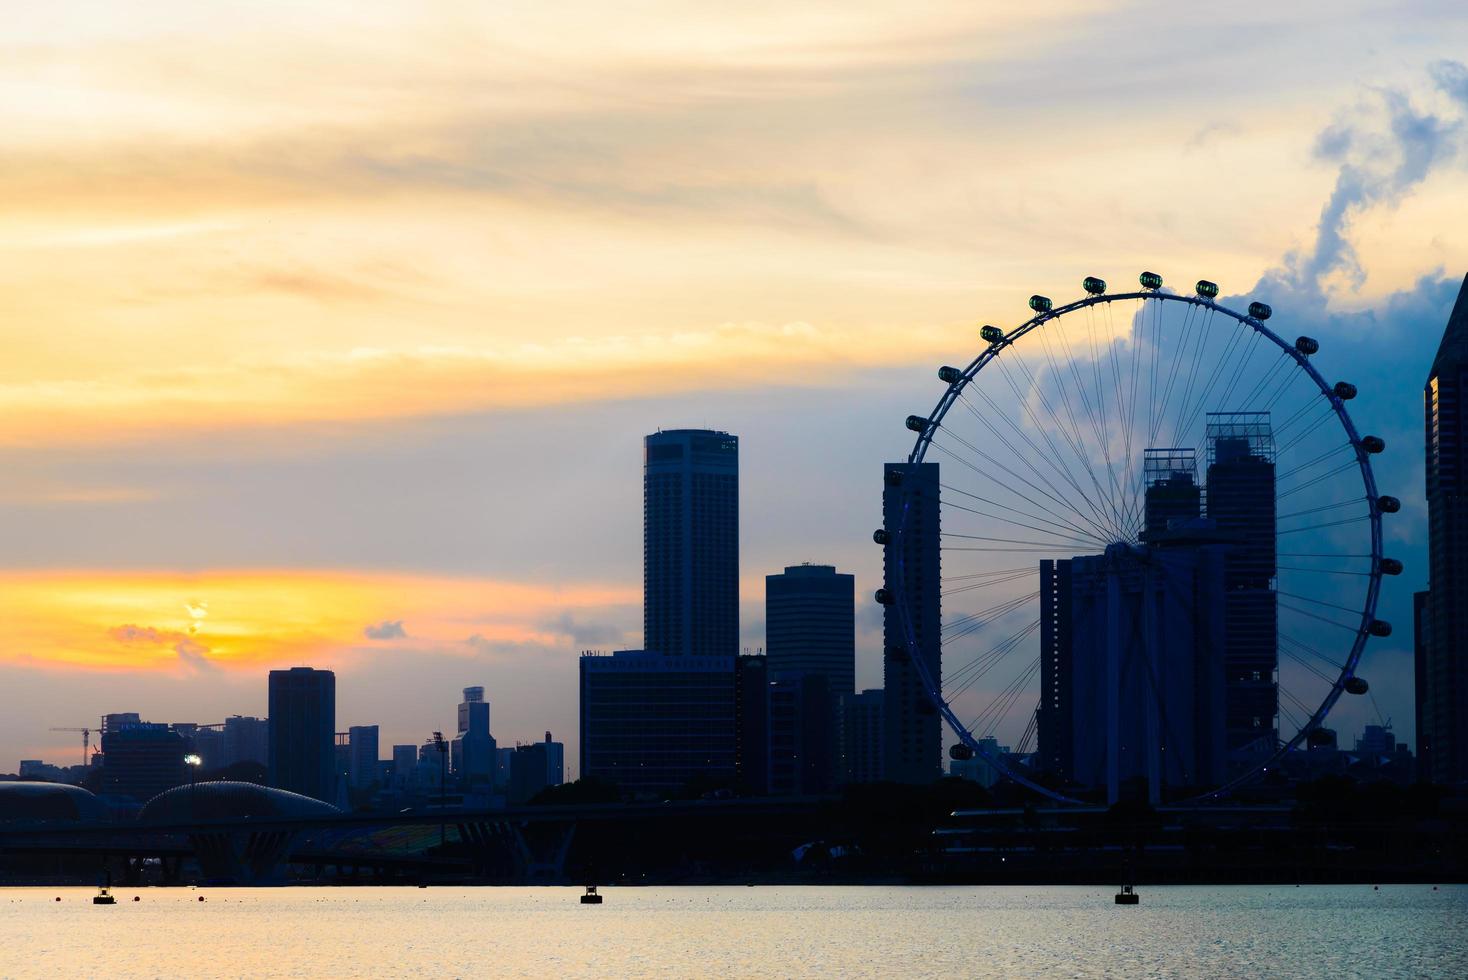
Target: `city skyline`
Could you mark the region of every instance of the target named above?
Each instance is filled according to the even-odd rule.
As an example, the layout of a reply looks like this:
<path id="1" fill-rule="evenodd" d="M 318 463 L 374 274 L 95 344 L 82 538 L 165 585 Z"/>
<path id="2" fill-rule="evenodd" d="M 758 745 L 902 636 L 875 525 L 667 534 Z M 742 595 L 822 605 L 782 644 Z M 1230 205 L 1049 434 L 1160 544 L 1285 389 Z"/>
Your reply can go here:
<path id="1" fill-rule="evenodd" d="M 265 713 L 263 673 L 306 663 L 339 673 L 343 724 L 381 724 L 385 746 L 446 726 L 441 693 L 483 683 L 511 734 L 574 730 L 577 650 L 640 646 L 637 440 L 658 426 L 710 425 L 742 438 L 740 647 L 762 645 L 762 576 L 808 560 L 854 573 L 860 598 L 881 583 L 871 474 L 911 446 L 900 418 L 932 405 L 931 370 L 975 351 L 979 322 L 1017 323 L 1030 292 L 1069 295 L 1082 274 L 1124 280 L 1143 267 L 1273 303 L 1279 322 L 1322 339 L 1321 364 L 1362 387 L 1352 412 L 1388 440 L 1378 479 L 1404 503 L 1388 542 L 1407 570 L 1385 593 L 1382 614 L 1399 628 L 1365 663 L 1382 709 L 1411 741 L 1410 594 L 1426 585 L 1419 390 L 1468 256 L 1461 234 L 1464 80 L 1460 22 L 1436 10 L 1429 39 L 1414 18 L 1267 16 L 1271 40 L 1232 55 L 1272 67 L 1267 101 L 1252 81 L 1226 93 L 1205 68 L 1166 61 L 1167 86 L 1132 80 L 1121 95 L 1064 89 L 1074 111 L 1042 124 L 995 94 L 1059 56 L 1096 67 L 1095 30 L 1138 59 L 1123 33 L 1132 13 L 984 15 L 954 26 L 927 7 L 897 24 L 880 16 L 741 13 L 737 28 L 666 16 L 658 33 L 610 26 L 604 52 L 568 52 L 569 65 L 617 80 L 630 102 L 603 127 L 571 121 L 612 168 L 596 183 L 566 147 L 525 138 L 516 148 L 449 138 L 472 117 L 477 134 L 504 122 L 504 108 L 475 101 L 481 75 L 443 102 L 449 119 L 406 128 L 402 105 L 356 100 L 334 145 L 312 138 L 345 104 L 317 94 L 288 113 L 240 90 L 239 49 L 186 18 L 167 36 L 102 18 L 66 41 L 40 13 L 14 24 L 30 62 L 55 68 L 87 54 L 73 94 L 19 120 L 22 164 L 3 175 L 21 208 L 0 229 L 21 258 L 8 272 L 3 458 L 0 681 L 20 706 L 0 722 L 0 745 L 16 758 L 71 759 L 72 737 L 48 732 L 114 710 L 196 721 Z M 697 36 L 728 60 L 671 104 L 639 104 Z M 1031 174 L 1031 154 L 990 152 L 995 133 L 1020 147 L 1055 126 L 1094 149 L 1095 166 L 1061 160 Z M 308 34 L 281 30 L 283 56 L 361 94 L 382 78 L 318 57 Z M 857 689 L 881 681 L 880 613 L 863 597 L 857 610 Z M 1349 57 L 1278 61 L 1271 54 L 1321 30 Z M 888 155 L 851 152 L 878 141 L 952 161 L 922 175 Z M 743 169 L 772 110 L 782 148 L 756 180 Z M 1108 121 L 1121 97 L 1170 133 L 1118 135 Z M 175 67 L 173 77 L 140 74 L 124 43 L 132 30 Z M 412 22 L 354 32 L 355 46 L 435 35 Z M 393 46 L 379 68 L 400 81 L 421 67 L 417 52 Z M 527 258 L 538 250 L 599 255 L 576 273 Z M 523 251 L 465 225 L 537 227 Z M 542 87 L 531 115 L 564 120 L 565 94 Z M 300 197 L 329 182 L 337 195 L 275 227 Z M 208 150 L 223 125 L 238 127 L 230 163 Z M 1136 201 L 1102 229 L 1091 200 Z M 609 214 L 628 253 L 595 248 Z M 547 26 L 537 20 L 504 43 L 545 44 Z M 90 179 L 102 164 L 134 179 L 127 189 Z M 280 145 L 300 148 L 291 167 L 258 162 Z M 1364 705 L 1342 705 L 1343 731 L 1370 721 Z M 1257 23 L 1230 10 L 1213 27 L 1243 32 Z M 868 124 L 850 121 L 863 99 L 875 104 Z M 1180 39 L 1189 28 L 1164 19 L 1157 28 Z M 67 134 L 93 124 L 91 145 Z M 1024 198 L 1031 214 L 997 206 Z M 494 70 L 525 80 L 511 60 Z M 160 163 L 158 133 L 175 149 Z"/>

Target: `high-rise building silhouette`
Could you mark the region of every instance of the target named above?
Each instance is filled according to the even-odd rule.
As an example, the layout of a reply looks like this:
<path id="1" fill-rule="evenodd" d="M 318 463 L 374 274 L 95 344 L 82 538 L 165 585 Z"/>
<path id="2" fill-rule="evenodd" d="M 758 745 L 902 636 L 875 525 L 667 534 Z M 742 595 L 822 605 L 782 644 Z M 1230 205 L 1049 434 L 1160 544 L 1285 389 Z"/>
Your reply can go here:
<path id="1" fill-rule="evenodd" d="M 1428 507 L 1428 591 L 1423 612 L 1422 663 L 1416 692 L 1419 709 L 1418 746 L 1420 775 L 1438 784 L 1461 785 L 1468 781 L 1468 442 L 1468 419 L 1465 415 L 1465 398 L 1468 394 L 1468 280 L 1466 276 L 1447 324 L 1425 386 L 1426 495 Z"/>
<path id="2" fill-rule="evenodd" d="M 145 804 L 157 794 L 186 782 L 188 778 L 184 758 L 192 749 L 192 743 L 168 725 L 129 721 L 114 724 L 102 735 L 103 768 L 102 781 L 104 792 L 131 798 L 140 804 Z"/>
<path id="3" fill-rule="evenodd" d="M 271 786 L 330 802 L 335 798 L 336 757 L 335 748 L 335 677 L 333 672 L 305 667 L 296 667 L 286 670 L 271 670 L 269 675 L 268 757 Z"/>
<path id="4" fill-rule="evenodd" d="M 1232 760 L 1243 767 L 1274 751 L 1277 742 L 1278 686 L 1277 597 L 1273 587 L 1276 573 L 1276 514 L 1274 444 L 1268 412 L 1208 413 L 1206 430 L 1208 442 L 1207 515 L 1228 547 L 1225 562 L 1225 722 L 1228 751 Z"/>
<path id="5" fill-rule="evenodd" d="M 854 692 L 855 649 L 854 575 L 837 573 L 833 566 L 805 564 L 785 568 L 784 573 L 766 575 L 766 654 L 771 675 L 818 674 L 825 677 L 833 698 Z"/>
<path id="6" fill-rule="evenodd" d="M 841 773 L 842 781 L 856 783 L 878 782 L 884 779 L 884 739 L 883 706 L 886 693 L 881 689 L 867 689 L 840 700 L 842 731 L 839 743 L 842 752 Z"/>
<path id="7" fill-rule="evenodd" d="M 497 764 L 497 745 L 490 728 L 490 703 L 484 699 L 484 689 L 481 685 L 463 688 L 463 699 L 457 710 L 457 733 L 451 742 L 451 763 L 461 788 L 480 787 L 487 791 L 493 789 Z"/>
<path id="8" fill-rule="evenodd" d="M 889 536 L 883 548 L 884 590 L 892 601 L 884 605 L 884 767 L 886 779 L 908 783 L 927 784 L 942 775 L 942 738 L 940 718 L 912 658 L 920 656 L 934 684 L 941 688 L 941 596 L 939 466 L 935 463 L 889 463 L 884 466 L 883 525 Z M 905 623 L 897 602 L 908 615 Z"/>
<path id="9" fill-rule="evenodd" d="M 838 784 L 840 722 L 837 709 L 842 698 L 854 694 L 855 647 L 854 576 L 837 572 L 833 566 L 806 564 L 784 568 L 784 573 L 766 576 L 766 654 L 773 695 L 780 685 L 801 685 L 798 692 L 778 691 L 786 704 L 800 713 L 794 729 L 800 736 L 790 749 L 798 755 L 793 792 L 827 792 Z M 772 741 L 771 751 L 780 748 Z"/>
<path id="10" fill-rule="evenodd" d="M 1086 787 L 1106 786 L 1108 802 L 1119 800 L 1122 786 L 1134 780 L 1144 780 L 1153 803 L 1161 800 L 1163 786 L 1215 785 L 1224 776 L 1223 593 L 1225 550 L 1216 544 L 1142 548 L 1114 543 L 1104 554 L 1041 562 L 1041 699 L 1038 727 L 1041 768 Z"/>
<path id="11" fill-rule="evenodd" d="M 741 655 L 736 660 L 735 699 L 736 733 L 736 784 L 741 794 L 756 796 L 769 793 L 769 683 L 768 658 L 763 655 Z"/>
<path id="12" fill-rule="evenodd" d="M 661 431 L 645 437 L 644 501 L 644 647 L 649 654 L 733 658 L 739 651 L 739 576 L 738 438 L 725 432 L 681 429 Z"/>
<path id="13" fill-rule="evenodd" d="M 367 787 L 374 783 L 377 777 L 377 766 L 379 754 L 379 726 L 349 726 L 349 768 L 350 784 L 355 788 Z"/>

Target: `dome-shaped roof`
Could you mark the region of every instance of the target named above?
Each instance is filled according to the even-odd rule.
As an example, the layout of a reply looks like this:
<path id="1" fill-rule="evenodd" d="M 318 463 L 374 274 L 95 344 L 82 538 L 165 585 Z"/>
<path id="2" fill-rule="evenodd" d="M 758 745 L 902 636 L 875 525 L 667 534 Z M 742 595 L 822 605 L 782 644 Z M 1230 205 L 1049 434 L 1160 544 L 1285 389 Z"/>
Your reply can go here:
<path id="1" fill-rule="evenodd" d="M 0 781 L 0 823 L 55 821 L 100 821 L 106 818 L 106 808 L 94 794 L 79 786 L 39 781 Z"/>
<path id="2" fill-rule="evenodd" d="M 152 798 L 142 809 L 139 820 L 164 823 L 183 822 L 194 820 L 228 820 L 246 817 L 267 818 L 318 817 L 341 813 L 336 807 L 310 797 L 284 790 L 246 782 L 226 781 L 210 781 L 174 787 Z"/>

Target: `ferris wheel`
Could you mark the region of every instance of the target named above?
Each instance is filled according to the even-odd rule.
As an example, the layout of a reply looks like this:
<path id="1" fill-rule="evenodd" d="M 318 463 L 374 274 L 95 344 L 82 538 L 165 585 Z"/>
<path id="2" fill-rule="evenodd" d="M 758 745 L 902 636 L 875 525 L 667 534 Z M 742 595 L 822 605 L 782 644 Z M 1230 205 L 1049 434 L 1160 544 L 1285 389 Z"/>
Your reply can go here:
<path id="1" fill-rule="evenodd" d="M 1109 293 L 1102 279 L 1085 278 L 1084 297 L 1063 305 L 1032 295 L 1029 320 L 1009 329 L 984 325 L 979 352 L 966 367 L 940 368 L 944 391 L 930 414 L 906 418 L 917 439 L 906 463 L 887 466 L 883 526 L 874 536 L 884 547 L 887 669 L 911 676 L 926 700 L 917 707 L 947 723 L 950 758 L 982 761 L 998 773 L 1059 802 L 1114 801 L 1133 782 L 1146 786 L 1151 802 L 1218 799 L 1299 751 L 1334 743 L 1323 721 L 1341 696 L 1369 692 L 1358 670 L 1368 639 L 1390 635 L 1391 625 L 1375 617 L 1382 576 L 1401 574 L 1402 563 L 1382 554 L 1382 516 L 1399 510 L 1398 499 L 1378 493 L 1371 462 L 1384 440 L 1359 433 L 1347 410 L 1355 385 L 1326 379 L 1314 362 L 1320 343 L 1305 335 L 1288 342 L 1267 325 L 1272 308 L 1256 300 L 1242 313 L 1217 303 L 1218 285 L 1199 280 L 1190 295 L 1164 289 L 1162 277 L 1147 271 L 1136 291 Z"/>

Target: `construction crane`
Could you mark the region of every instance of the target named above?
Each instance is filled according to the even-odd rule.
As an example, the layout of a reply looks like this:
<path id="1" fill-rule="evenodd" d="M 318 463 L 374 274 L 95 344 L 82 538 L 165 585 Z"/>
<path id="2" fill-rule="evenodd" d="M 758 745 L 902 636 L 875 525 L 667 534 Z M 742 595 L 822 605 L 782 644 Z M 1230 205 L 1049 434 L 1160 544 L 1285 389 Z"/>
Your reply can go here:
<path id="1" fill-rule="evenodd" d="M 82 764 L 83 768 L 89 767 L 90 754 L 89 750 L 90 744 L 90 739 L 93 729 L 86 727 L 54 727 L 49 729 L 50 731 L 80 733 L 83 741 L 83 760 Z"/>

